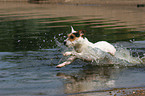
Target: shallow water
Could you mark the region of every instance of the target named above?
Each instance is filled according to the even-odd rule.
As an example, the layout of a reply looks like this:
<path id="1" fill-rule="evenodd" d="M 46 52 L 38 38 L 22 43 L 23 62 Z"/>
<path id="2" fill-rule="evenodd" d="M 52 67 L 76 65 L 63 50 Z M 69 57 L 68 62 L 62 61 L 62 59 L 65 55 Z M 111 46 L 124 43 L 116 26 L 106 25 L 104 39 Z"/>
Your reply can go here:
<path id="1" fill-rule="evenodd" d="M 88 93 L 92 91 L 105 90 L 114 88 L 135 87 L 145 87 L 145 72 L 144 61 L 142 65 L 136 65 L 131 66 L 115 66 L 111 65 L 99 66 L 91 66 L 90 63 L 77 60 L 70 65 L 59 69 L 55 67 L 63 56 L 62 55 L 62 50 L 55 41 L 57 39 L 61 44 L 65 38 L 66 40 L 66 36 L 70 31 L 70 27 L 72 24 L 76 31 L 82 29 L 87 31 L 85 36 L 92 42 L 103 40 L 110 42 L 115 45 L 118 45 L 131 51 L 131 55 L 135 57 L 143 58 L 143 54 L 145 53 L 145 22 L 145 8 L 137 8 L 133 6 L 126 7 L 122 6 L 118 7 L 108 6 L 109 7 L 101 6 L 84 6 L 64 5 L 32 4 L 16 2 L 15 3 L 9 2 L 5 2 L 0 4 L 1 5 L 0 10 L 0 95 L 37 95 L 62 96 L 71 94 L 72 95 L 79 94 L 84 92 Z"/>

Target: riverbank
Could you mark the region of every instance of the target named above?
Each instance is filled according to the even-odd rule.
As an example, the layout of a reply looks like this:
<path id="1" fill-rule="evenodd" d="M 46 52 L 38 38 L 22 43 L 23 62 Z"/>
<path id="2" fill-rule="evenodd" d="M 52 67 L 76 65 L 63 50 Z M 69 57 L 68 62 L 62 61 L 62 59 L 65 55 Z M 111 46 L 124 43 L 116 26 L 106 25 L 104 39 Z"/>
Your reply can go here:
<path id="1" fill-rule="evenodd" d="M 61 4 L 36 4 L 25 2 L 1 2 L 0 5 L 1 5 L 0 8 L 1 10 L 17 8 L 21 9 L 22 8 L 28 8 L 32 9 L 27 11 L 27 12 L 16 10 L 18 11 L 12 11 L 14 10 L 9 11 L 9 14 L 16 14 L 20 15 L 24 13 L 27 13 L 36 12 L 41 15 L 43 11 L 44 14 L 45 13 L 54 14 L 52 15 L 36 16 L 34 15 L 30 17 L 23 17 L 23 19 L 38 18 L 50 18 L 59 17 L 74 16 L 78 16 L 82 18 L 80 19 L 89 19 L 93 18 L 98 15 L 102 17 L 100 18 L 108 18 L 111 20 L 119 20 L 120 22 L 119 24 L 117 21 L 117 26 L 121 26 L 121 29 L 123 25 L 125 29 L 126 28 L 131 28 L 138 31 L 138 30 L 143 31 L 145 30 L 144 25 L 145 19 L 144 15 L 145 8 L 143 7 L 137 8 L 137 6 L 136 5 L 132 6 L 127 6 L 105 5 L 91 6 L 93 5 L 83 5 L 77 6 L 79 5 Z M 97 28 L 99 26 L 93 26 L 93 28 Z M 89 15 L 89 17 L 84 17 L 85 15 Z M 47 9 L 51 9 L 52 10 L 47 10 Z M 140 17 L 141 18 L 136 18 L 136 17 Z M 24 1 L 26 0 L 22 0 Z M 17 19 L 19 19 L 18 17 Z M 118 28 L 120 27 L 116 27 Z M 129 3 L 129 0 L 128 1 Z M 43 7 L 43 10 L 42 9 Z"/>
<path id="2" fill-rule="evenodd" d="M 1 0 L 1 2 L 26 2 L 30 1 L 34 3 L 37 2 L 42 3 L 57 4 L 68 4 L 83 5 L 81 4 L 88 5 L 114 5 L 119 6 L 120 5 L 124 6 L 125 4 L 125 6 L 136 5 L 141 4 L 145 4 L 145 0 Z"/>

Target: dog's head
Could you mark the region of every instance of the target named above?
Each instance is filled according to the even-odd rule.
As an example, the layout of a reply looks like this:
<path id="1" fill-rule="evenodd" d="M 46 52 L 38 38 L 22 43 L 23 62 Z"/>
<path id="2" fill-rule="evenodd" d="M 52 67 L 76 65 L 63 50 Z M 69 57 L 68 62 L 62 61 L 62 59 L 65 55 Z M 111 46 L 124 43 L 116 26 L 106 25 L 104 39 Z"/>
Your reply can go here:
<path id="1" fill-rule="evenodd" d="M 67 45 L 68 47 L 75 46 L 81 44 L 84 39 L 84 32 L 86 31 L 83 30 L 75 31 L 71 25 L 71 32 L 72 33 L 68 34 L 68 38 L 64 41 L 64 45 Z"/>

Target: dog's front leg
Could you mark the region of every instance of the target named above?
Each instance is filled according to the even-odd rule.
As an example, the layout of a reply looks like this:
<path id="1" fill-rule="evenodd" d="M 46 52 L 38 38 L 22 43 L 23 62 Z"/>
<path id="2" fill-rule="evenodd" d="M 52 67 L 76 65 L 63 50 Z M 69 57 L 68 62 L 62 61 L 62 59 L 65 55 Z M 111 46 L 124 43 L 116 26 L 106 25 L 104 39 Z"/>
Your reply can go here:
<path id="1" fill-rule="evenodd" d="M 62 55 L 67 56 L 73 55 L 71 56 L 77 56 L 82 55 L 82 53 L 78 53 L 74 51 L 69 51 L 71 52 L 66 52 Z"/>
<path id="2" fill-rule="evenodd" d="M 72 52 L 66 52 L 62 55 L 67 56 L 72 55 Z"/>
<path id="3" fill-rule="evenodd" d="M 76 56 L 72 56 L 68 58 L 67 61 L 64 62 L 56 66 L 58 68 L 60 68 L 66 65 L 68 65 L 73 62 L 76 58 Z"/>

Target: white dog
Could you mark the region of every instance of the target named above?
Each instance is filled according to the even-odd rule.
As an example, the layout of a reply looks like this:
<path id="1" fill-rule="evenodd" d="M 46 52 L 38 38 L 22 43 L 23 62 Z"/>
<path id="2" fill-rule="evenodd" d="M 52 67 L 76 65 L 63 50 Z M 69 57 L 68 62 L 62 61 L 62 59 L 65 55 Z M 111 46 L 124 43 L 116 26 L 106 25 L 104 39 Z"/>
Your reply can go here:
<path id="1" fill-rule="evenodd" d="M 109 53 L 114 56 L 116 51 L 115 47 L 109 43 L 105 41 L 100 41 L 96 43 L 93 43 L 89 42 L 87 38 L 85 37 L 84 36 L 84 32 L 83 30 L 75 31 L 71 25 L 72 32 L 69 35 L 68 33 L 68 38 L 64 41 L 64 45 L 67 45 L 69 47 L 73 47 L 74 49 L 74 50 L 70 52 L 66 52 L 62 55 L 67 56 L 71 55 L 70 56 L 64 63 L 63 61 L 63 63 L 56 66 L 57 67 L 59 68 L 69 64 L 73 62 L 74 60 L 78 58 L 81 59 L 88 61 L 92 61 L 98 59 L 98 60 L 106 57 L 104 56 L 99 56 L 101 55 L 105 55 L 101 53 L 104 52 L 105 52 Z M 91 55 L 94 51 L 91 50 L 95 50 L 93 49 L 97 50 L 95 54 L 96 56 L 95 58 L 92 56 Z M 88 51 L 89 50 L 91 51 Z"/>

